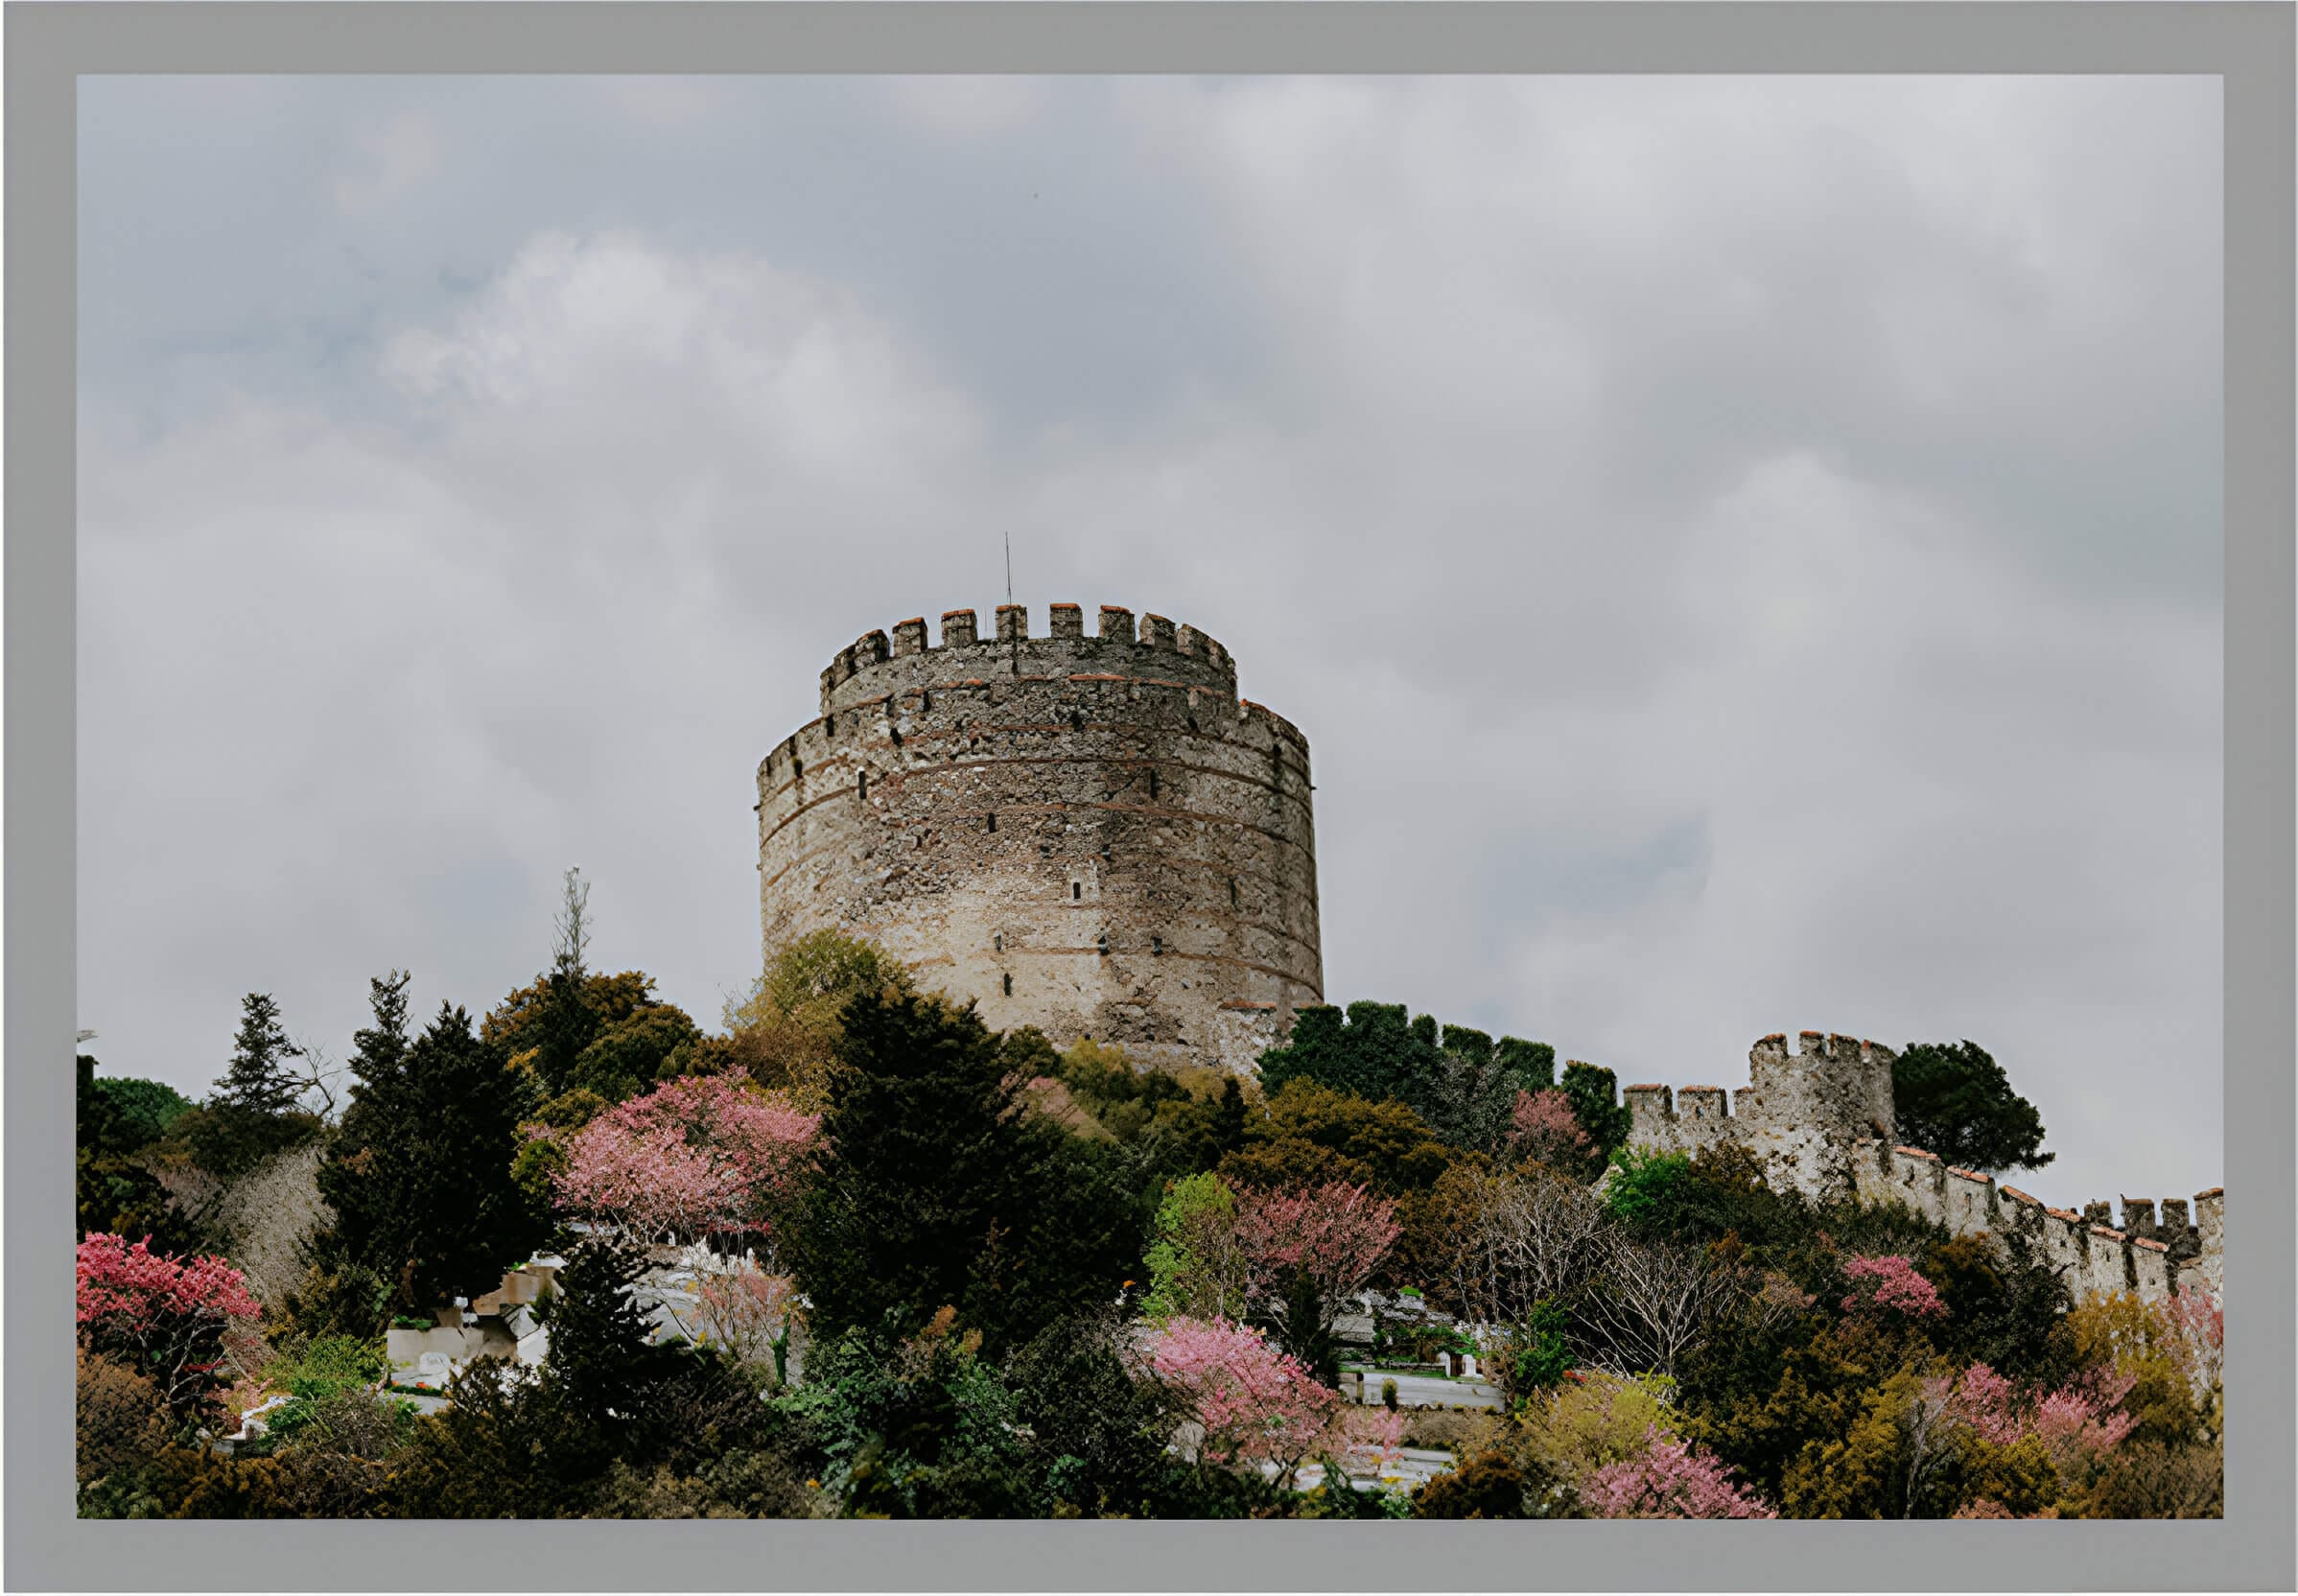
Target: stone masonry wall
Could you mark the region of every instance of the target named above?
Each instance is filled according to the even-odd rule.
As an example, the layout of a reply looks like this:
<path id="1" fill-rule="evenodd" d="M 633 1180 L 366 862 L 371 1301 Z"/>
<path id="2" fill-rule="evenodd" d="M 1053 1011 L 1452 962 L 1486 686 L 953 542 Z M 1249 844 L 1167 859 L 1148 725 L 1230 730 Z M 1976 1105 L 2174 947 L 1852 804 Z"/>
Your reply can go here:
<path id="1" fill-rule="evenodd" d="M 2223 1190 L 2216 1187 L 2194 1197 L 2192 1221 L 2184 1199 L 2150 1200 L 2123 1198 L 2120 1230 L 2108 1203 L 2093 1202 L 2081 1212 L 2054 1209 L 1982 1173 L 1948 1166 L 1933 1152 L 1895 1144 L 1891 1049 L 1874 1043 L 1807 1031 L 1792 1056 L 1782 1033 L 1762 1038 L 1749 1052 L 1750 1083 L 1728 1101 L 1721 1087 L 1629 1086 L 1623 1094 L 1631 1114 L 1630 1145 L 1643 1150 L 1695 1153 L 1724 1142 L 1743 1145 L 1762 1159 L 1771 1183 L 1821 1200 L 1853 1195 L 1864 1204 L 1902 1203 L 1956 1233 L 2025 1232 L 2069 1279 L 2076 1297 L 2127 1290 L 2153 1301 L 2190 1284 L 2221 1299 Z"/>
<path id="2" fill-rule="evenodd" d="M 1631 1085 L 1623 1091 L 1631 1115 L 1630 1145 L 1650 1150 L 1694 1152 L 1724 1141 L 1744 1145 L 1761 1159 L 1773 1185 L 1818 1196 L 1849 1189 L 1852 1180 L 1852 1148 L 1858 1140 L 1888 1134 L 1892 1121 L 1892 1050 L 1879 1044 L 1807 1030 L 1801 1034 L 1799 1050 L 1791 1055 L 1783 1033 L 1760 1039 L 1749 1051 L 1749 1085 L 1729 1095 L 1717 1086 L 1687 1087 L 1677 1092 L 1663 1085 Z"/>
<path id="3" fill-rule="evenodd" d="M 1218 643 L 1191 627 L 1105 605 L 1090 636 L 1078 605 L 1054 605 L 1048 636 L 1030 638 L 1024 608 L 1000 606 L 994 637 L 979 637 L 973 611 L 946 612 L 936 646 L 921 618 L 862 637 L 822 672 L 821 715 L 770 752 L 759 768 L 761 905 L 765 949 L 823 927 L 869 937 L 909 965 L 926 986 L 973 1000 L 994 1029 L 1037 1024 L 1059 1045 L 1089 1035 L 1151 1063 L 1215 1063 L 1242 1072 L 1286 1032 L 1294 1009 L 1323 998 L 1308 744 L 1286 719 L 1237 696 L 1235 663 Z"/>

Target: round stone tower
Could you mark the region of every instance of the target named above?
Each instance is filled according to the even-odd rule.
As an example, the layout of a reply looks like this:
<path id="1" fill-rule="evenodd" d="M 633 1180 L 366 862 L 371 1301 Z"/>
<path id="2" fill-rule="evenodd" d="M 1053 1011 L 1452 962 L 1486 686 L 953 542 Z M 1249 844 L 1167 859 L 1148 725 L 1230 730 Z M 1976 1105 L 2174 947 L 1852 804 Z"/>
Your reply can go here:
<path id="1" fill-rule="evenodd" d="M 993 1029 L 1038 1025 L 1060 1046 L 1083 1037 L 1118 1044 L 1142 1063 L 1212 1063 L 1242 1072 L 1287 1031 L 1295 1008 L 1323 998 L 1308 744 L 1283 717 L 1237 697 L 1234 660 L 1209 636 L 1161 618 L 1104 605 L 1090 636 L 1078 605 L 1053 605 L 1049 636 L 1030 638 L 1024 607 L 999 606 L 994 638 L 977 638 L 974 611 L 946 612 L 937 647 L 921 618 L 863 636 L 822 672 L 820 716 L 772 750 L 759 768 L 762 921 L 766 951 L 826 927 L 871 939 L 909 965 L 926 987 L 973 1000 Z"/>

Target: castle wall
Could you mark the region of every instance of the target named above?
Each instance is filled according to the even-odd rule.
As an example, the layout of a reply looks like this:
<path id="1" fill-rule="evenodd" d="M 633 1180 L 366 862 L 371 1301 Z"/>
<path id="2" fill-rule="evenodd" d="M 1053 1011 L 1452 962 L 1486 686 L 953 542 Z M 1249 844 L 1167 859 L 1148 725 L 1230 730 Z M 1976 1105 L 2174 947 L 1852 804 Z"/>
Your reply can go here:
<path id="1" fill-rule="evenodd" d="M 923 619 L 864 636 L 823 671 L 820 716 L 771 751 L 758 772 L 762 927 L 766 949 L 822 927 L 867 936 L 911 965 L 924 984 L 973 1001 L 994 1029 L 1037 1024 L 1060 1045 L 1087 1035 L 1151 1062 L 1213 1062 L 1243 1071 L 1285 1032 L 1294 1009 L 1323 997 L 1308 744 L 1286 719 L 1235 695 L 1235 665 L 1220 644 L 1190 627 L 1105 606 L 1090 636 L 1076 605 L 1054 606 L 1050 636 L 1029 638 L 1024 609 L 1000 606 L 995 636 L 981 639 L 971 610 L 945 614 L 940 646 L 929 646 Z"/>
<path id="2" fill-rule="evenodd" d="M 2050 1208 L 2017 1187 L 2001 1185 L 1985 1173 L 1950 1166 L 1931 1151 L 1893 1143 L 1892 1049 L 1843 1036 L 1806 1031 L 1793 1054 L 1781 1033 L 1760 1039 L 1749 1052 L 1749 1086 L 1734 1093 L 1727 1113 L 1719 1088 L 1634 1085 L 1622 1093 L 1630 1115 L 1630 1144 L 1640 1149 L 1693 1154 L 1728 1141 L 1756 1153 L 1775 1189 L 1794 1188 L 1818 1201 L 1850 1196 L 1866 1205 L 1898 1204 L 1957 1234 L 2024 1234 L 2068 1281 L 2076 1298 L 2127 1290 L 2153 1301 L 2192 1285 L 2221 1301 L 2223 1190 L 2215 1187 L 2188 1202 L 2141 1198 L 2122 1197 L 2122 1225 L 2116 1227 L 2111 1204 L 2095 1202 L 2080 1212 Z"/>

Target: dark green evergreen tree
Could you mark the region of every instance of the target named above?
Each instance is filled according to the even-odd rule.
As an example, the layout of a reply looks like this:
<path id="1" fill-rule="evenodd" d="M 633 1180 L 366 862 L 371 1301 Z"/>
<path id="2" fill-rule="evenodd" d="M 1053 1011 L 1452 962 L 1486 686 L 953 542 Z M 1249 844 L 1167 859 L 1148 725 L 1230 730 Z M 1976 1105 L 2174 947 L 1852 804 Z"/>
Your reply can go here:
<path id="1" fill-rule="evenodd" d="M 570 868 L 564 878 L 561 908 L 555 924 L 557 938 L 537 1031 L 538 1052 L 536 1067 L 545 1098 L 555 1097 L 582 1083 L 578 1064 L 601 1029 L 598 1016 L 584 1000 L 586 974 L 585 960 L 590 934 L 587 911 L 588 885 L 580 880 L 579 870 Z"/>
<path id="2" fill-rule="evenodd" d="M 287 1035 L 280 1022 L 278 1006 L 270 995 L 250 993 L 243 1000 L 243 1020 L 235 1041 L 233 1056 L 213 1095 L 212 1104 L 240 1114 L 267 1116 L 281 1115 L 293 1107 L 303 1087 L 290 1064 L 303 1052 Z"/>
<path id="3" fill-rule="evenodd" d="M 1552 1044 L 1505 1036 L 1495 1045 L 1495 1055 L 1513 1077 L 1519 1090 L 1536 1093 L 1555 1086 L 1556 1055 Z"/>
<path id="4" fill-rule="evenodd" d="M 646 1268 L 640 1250 L 606 1237 L 588 1237 L 572 1251 L 541 1310 L 551 1334 L 546 1367 L 551 1379 L 563 1390 L 569 1411 L 610 1433 L 638 1419 L 679 1353 L 652 1343 L 650 1324 L 633 1291 Z"/>
<path id="5" fill-rule="evenodd" d="M 1632 1119 L 1630 1111 L 1619 1098 L 1615 1074 L 1611 1069 L 1572 1060 L 1565 1065 L 1560 1084 L 1577 1120 L 1606 1159 L 1626 1143 Z"/>
<path id="6" fill-rule="evenodd" d="M 842 1013 L 841 1062 L 822 1125 L 830 1155 L 808 1195 L 790 1240 L 790 1256 L 819 1340 L 852 1329 L 903 1336 L 920 1328 L 943 1306 L 954 1307 L 963 1324 L 980 1330 L 993 1356 L 1067 1311 L 1114 1299 L 1138 1242 L 1139 1203 L 1112 1150 L 1023 1115 L 1000 1042 L 973 1012 L 919 996 L 889 994 L 857 996 Z"/>
<path id="7" fill-rule="evenodd" d="M 498 1048 L 474 1036 L 466 1012 L 445 1003 L 430 1027 L 410 1044 L 405 1038 L 404 974 L 371 986 L 377 1023 L 360 1034 L 354 1067 L 361 1076 L 319 1179 L 337 1218 L 328 1243 L 336 1259 L 369 1271 L 390 1284 L 392 1301 L 403 1312 L 425 1313 L 448 1297 L 481 1293 L 544 1237 L 546 1222 L 511 1175 L 522 1108 L 520 1090 Z"/>
<path id="8" fill-rule="evenodd" d="M 1967 1040 L 1956 1044 L 1911 1044 L 1899 1054 L 1893 1068 L 1895 1131 L 1900 1142 L 1933 1152 L 1950 1164 L 1990 1173 L 2042 1167 L 2055 1157 L 2040 1150 L 2046 1131 L 2038 1109 L 2011 1088 L 2004 1069 L 1983 1048 Z"/>

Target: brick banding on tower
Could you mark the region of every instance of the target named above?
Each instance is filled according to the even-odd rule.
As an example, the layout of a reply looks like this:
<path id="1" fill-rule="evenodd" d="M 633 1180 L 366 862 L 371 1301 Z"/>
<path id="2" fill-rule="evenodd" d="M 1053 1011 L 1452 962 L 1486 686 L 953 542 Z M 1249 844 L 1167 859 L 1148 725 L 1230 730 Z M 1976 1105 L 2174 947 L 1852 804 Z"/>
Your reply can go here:
<path id="1" fill-rule="evenodd" d="M 1193 627 L 1107 605 L 1090 636 L 1079 605 L 1054 605 L 1048 636 L 1030 636 L 1024 607 L 998 606 L 995 636 L 980 637 L 975 611 L 945 611 L 938 646 L 915 619 L 843 648 L 821 676 L 820 716 L 770 752 L 758 770 L 762 927 L 766 951 L 825 927 L 868 938 L 932 977 L 924 983 L 975 1003 L 993 1029 L 1036 1025 L 1060 1046 L 1083 1037 L 1120 1044 L 1142 1063 L 1213 1063 L 1243 1072 L 1288 1031 L 1295 1009 L 1323 1000 L 1308 743 L 1284 717 L 1237 697 L 1235 663 L 1220 644 Z"/>

